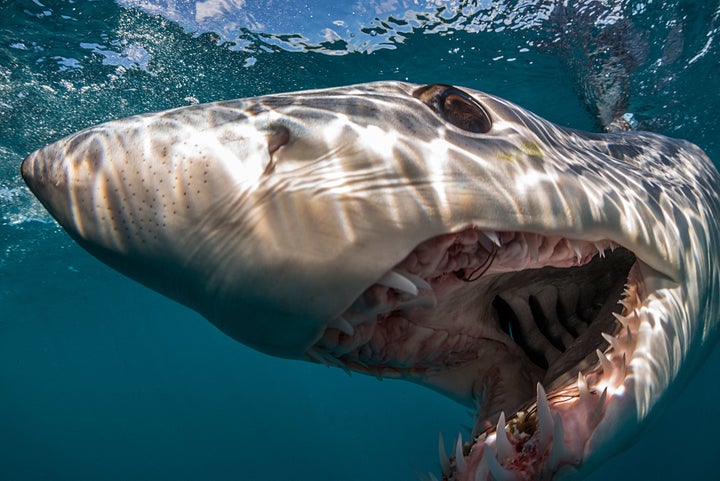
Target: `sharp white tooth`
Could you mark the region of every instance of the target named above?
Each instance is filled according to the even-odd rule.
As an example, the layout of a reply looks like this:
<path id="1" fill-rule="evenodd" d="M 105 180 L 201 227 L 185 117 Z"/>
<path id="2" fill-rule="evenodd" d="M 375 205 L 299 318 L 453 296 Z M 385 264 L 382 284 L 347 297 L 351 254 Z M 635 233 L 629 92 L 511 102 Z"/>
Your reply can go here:
<path id="1" fill-rule="evenodd" d="M 516 475 L 502 466 L 496 458 L 489 445 L 486 444 L 484 451 L 484 459 L 486 459 L 489 470 L 495 481 L 517 481 Z"/>
<path id="2" fill-rule="evenodd" d="M 355 332 L 353 327 L 347 320 L 342 317 L 338 317 L 329 323 L 329 327 L 337 329 L 350 336 L 353 336 Z"/>
<path id="3" fill-rule="evenodd" d="M 323 352 L 319 352 L 313 349 L 309 349 L 305 352 L 315 360 L 319 362 L 328 366 L 328 367 L 333 366 L 341 368 L 344 372 L 350 376 L 352 374 L 348 367 L 338 359 L 328 353 Z"/>
<path id="4" fill-rule="evenodd" d="M 455 448 L 455 464 L 458 472 L 463 473 L 466 469 L 467 465 L 463 455 L 462 442 L 462 435 L 459 433 Z"/>
<path id="5" fill-rule="evenodd" d="M 442 433 L 439 433 L 438 446 L 439 456 L 441 467 L 443 474 L 448 474 L 450 467 L 449 459 L 446 452 Z"/>
<path id="6" fill-rule="evenodd" d="M 627 317 L 617 313 L 613 312 L 612 314 L 620 323 L 623 327 L 627 329 L 628 327 L 628 322 Z M 623 301 L 619 301 L 620 304 Z"/>
<path id="7" fill-rule="evenodd" d="M 432 290 L 431 285 L 421 277 L 410 273 L 407 273 L 403 275 L 408 279 L 419 289 Z"/>
<path id="8" fill-rule="evenodd" d="M 493 250 L 493 243 L 487 236 L 480 233 L 477 240 L 479 244 L 480 244 L 482 248 L 489 252 Z"/>
<path id="9" fill-rule="evenodd" d="M 553 438 L 549 463 L 548 462 L 551 473 L 555 471 L 561 459 L 565 458 L 566 449 L 564 443 L 564 427 L 560 416 L 557 412 L 554 416 L 554 427 Z"/>
<path id="10" fill-rule="evenodd" d="M 310 359 L 315 361 L 321 364 L 325 364 L 325 361 L 321 355 L 316 351 L 312 348 L 311 348 L 306 351 L 306 354 Z"/>
<path id="11" fill-rule="evenodd" d="M 496 434 L 496 446 L 498 458 L 502 460 L 509 458 L 515 454 L 515 450 L 514 448 L 508 439 L 505 425 L 506 423 L 505 413 L 501 412 L 497 425 Z"/>
<path id="12" fill-rule="evenodd" d="M 607 400 L 607 387 L 605 387 L 603 391 L 597 404 L 589 416 L 589 425 L 596 425 L 600 420 L 604 412 L 606 400 Z"/>
<path id="13" fill-rule="evenodd" d="M 490 239 L 492 243 L 496 245 L 497 247 L 501 247 L 502 245 L 501 241 L 497 232 L 493 231 L 484 231 L 483 233 Z"/>
<path id="14" fill-rule="evenodd" d="M 351 372 L 348 367 L 343 364 L 340 360 L 328 354 L 328 355 L 325 356 L 329 365 L 333 365 L 342 369 L 350 376 Z"/>
<path id="15" fill-rule="evenodd" d="M 488 476 L 489 472 L 487 461 L 485 456 L 478 465 L 475 471 L 473 481 L 487 481 Z"/>
<path id="16" fill-rule="evenodd" d="M 626 290 L 624 294 L 624 297 L 617 302 L 622 305 L 624 309 L 622 310 L 629 315 L 629 313 L 634 310 L 632 308 L 632 303 L 628 300 L 628 296 L 630 295 Z"/>
<path id="17" fill-rule="evenodd" d="M 594 247 L 595 247 L 598 252 L 600 257 L 603 258 L 605 257 L 604 248 L 604 247 L 601 242 L 593 242 Z"/>
<path id="18" fill-rule="evenodd" d="M 627 341 L 630 345 L 633 341 L 633 337 L 632 330 L 628 327 L 626 329 L 626 333 Z"/>
<path id="19" fill-rule="evenodd" d="M 612 363 L 603 352 L 596 348 L 596 353 L 601 365 L 603 372 L 604 376 L 609 376 L 613 374 L 614 367 Z"/>
<path id="20" fill-rule="evenodd" d="M 418 288 L 412 281 L 403 275 L 393 270 L 386 273 L 382 278 L 377 281 L 378 284 L 404 292 L 414 295 L 414 296 L 418 294 Z"/>
<path id="21" fill-rule="evenodd" d="M 611 335 L 604 332 L 602 332 L 601 335 L 610 345 L 613 350 L 618 351 L 620 350 L 620 341 L 615 337 Z"/>
<path id="22" fill-rule="evenodd" d="M 568 240 L 567 242 L 574 252 L 578 262 L 579 263 L 581 262 L 583 257 L 582 250 L 580 246 L 577 242 L 577 241 L 572 240 Z"/>
<path id="23" fill-rule="evenodd" d="M 587 384 L 587 380 L 585 376 L 582 372 L 578 372 L 578 381 L 577 381 L 580 397 L 581 402 L 587 399 L 590 395 L 589 390 Z"/>
<path id="24" fill-rule="evenodd" d="M 526 239 L 527 244 L 530 255 L 533 261 L 537 263 L 539 260 L 539 247 L 540 241 L 537 235 L 528 235 Z"/>
<path id="25" fill-rule="evenodd" d="M 553 432 L 553 420 L 549 404 L 546 393 L 541 383 L 537 383 L 537 416 L 540 434 L 540 445 L 543 446 L 547 445 Z"/>
<path id="26" fill-rule="evenodd" d="M 626 353 L 623 353 L 621 366 L 617 373 L 616 379 L 618 380 L 620 384 L 624 384 L 625 379 L 627 374 L 626 367 L 627 369 L 627 358 L 625 354 Z"/>

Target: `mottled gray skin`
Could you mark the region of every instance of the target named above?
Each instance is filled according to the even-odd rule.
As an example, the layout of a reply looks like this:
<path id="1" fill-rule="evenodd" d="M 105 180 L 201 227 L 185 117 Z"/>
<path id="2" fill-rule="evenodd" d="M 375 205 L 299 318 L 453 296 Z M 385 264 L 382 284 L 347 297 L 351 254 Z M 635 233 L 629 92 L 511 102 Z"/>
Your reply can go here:
<path id="1" fill-rule="evenodd" d="M 437 105 L 418 98 L 419 86 L 395 81 L 198 105 L 111 122 L 77 133 L 29 155 L 21 169 L 30 188 L 69 234 L 94 255 L 125 274 L 197 311 L 238 341 L 272 355 L 303 359 L 361 294 L 425 240 L 471 227 L 482 231 L 518 231 L 567 238 L 586 244 L 605 241 L 624 247 L 638 257 L 634 273 L 641 288 L 626 349 L 606 352 L 623 374 L 606 397 L 601 421 L 574 448 L 579 459 L 564 462 L 581 476 L 633 434 L 661 398 L 701 359 L 715 340 L 718 314 L 718 247 L 720 202 L 716 193 L 720 178 L 704 152 L 690 143 L 649 133 L 590 134 L 558 127 L 502 99 L 469 89 L 463 90 L 488 113 L 493 125 L 486 133 L 473 133 L 455 125 Z M 412 378 L 473 406 L 477 401 L 465 366 Z M 448 479 L 473 479 L 458 466 Z M 554 390 L 579 388 L 572 379 Z M 556 466 L 540 475 L 536 479 L 553 478 Z M 586 372 L 594 376 L 601 368 L 590 366 Z M 608 372 L 596 378 L 607 384 Z"/>

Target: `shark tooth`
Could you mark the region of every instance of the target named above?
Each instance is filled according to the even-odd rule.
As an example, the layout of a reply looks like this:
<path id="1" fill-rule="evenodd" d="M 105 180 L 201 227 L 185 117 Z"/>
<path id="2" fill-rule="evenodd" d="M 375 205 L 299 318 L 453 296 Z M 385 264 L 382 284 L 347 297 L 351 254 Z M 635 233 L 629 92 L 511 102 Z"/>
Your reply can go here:
<path id="1" fill-rule="evenodd" d="M 419 276 L 414 274 L 406 273 L 405 272 L 404 276 L 408 279 L 419 289 L 432 290 L 431 286 L 426 280 Z"/>
<path id="2" fill-rule="evenodd" d="M 603 258 L 605 257 L 604 251 L 604 247 L 601 242 L 593 242 L 593 244 L 596 250 L 597 250 L 600 257 Z"/>
<path id="3" fill-rule="evenodd" d="M 602 331 L 601 335 L 610 345 L 613 350 L 615 351 L 619 351 L 621 346 L 620 342 L 616 337 Z"/>
<path id="4" fill-rule="evenodd" d="M 581 402 L 589 398 L 590 394 L 587 384 L 587 378 L 583 373 L 579 371 L 578 374 L 578 378 L 577 383 L 579 392 L 580 400 Z"/>
<path id="5" fill-rule="evenodd" d="M 553 424 L 554 423 L 546 393 L 541 383 L 537 383 L 537 417 L 539 428 L 540 444 L 543 446 L 549 443 L 552 434 L 554 430 Z"/>
<path id="6" fill-rule="evenodd" d="M 530 236 L 526 236 L 526 240 L 527 246 L 530 256 L 533 261 L 537 263 L 539 260 L 540 241 L 537 235 Z"/>
<path id="7" fill-rule="evenodd" d="M 623 327 L 627 329 L 628 327 L 628 321 L 627 317 L 622 315 L 615 312 L 612 312 L 612 314 L 615 318 Z M 618 301 L 619 304 L 622 304 L 622 301 Z"/>
<path id="8" fill-rule="evenodd" d="M 499 236 L 497 232 L 493 231 L 483 231 L 483 233 L 492 243 L 496 245 L 494 246 L 501 247 L 502 243 Z"/>
<path id="9" fill-rule="evenodd" d="M 567 240 L 567 242 L 570 247 L 574 252 L 578 263 L 581 263 L 583 258 L 582 250 L 578 242 L 574 240 Z"/>
<path id="10" fill-rule="evenodd" d="M 557 412 L 554 416 L 554 429 L 550 457 L 548 464 L 551 471 L 555 471 L 560 461 L 566 454 L 567 449 L 564 444 L 564 427 L 560 416 Z"/>
<path id="11" fill-rule="evenodd" d="M 473 477 L 473 481 L 487 481 L 489 473 L 488 463 L 485 457 L 478 465 L 476 469 Z"/>
<path id="12" fill-rule="evenodd" d="M 485 250 L 489 252 L 493 250 L 493 243 L 490 239 L 490 238 L 485 235 L 481 235 L 483 234 L 481 232 L 478 236 L 477 241 L 480 246 Z"/>
<path id="13" fill-rule="evenodd" d="M 512 472 L 503 467 L 495 456 L 487 443 L 484 451 L 485 455 L 484 458 L 487 462 L 487 466 L 495 481 L 517 481 L 517 476 Z"/>
<path id="14" fill-rule="evenodd" d="M 464 458 L 462 446 L 462 436 L 463 435 L 459 434 L 457 440 L 455 448 L 455 464 L 458 472 L 462 473 L 466 470 L 467 466 L 466 462 Z"/>
<path id="15" fill-rule="evenodd" d="M 355 332 L 353 326 L 347 320 L 342 317 L 338 317 L 332 320 L 331 320 L 327 327 L 329 327 L 337 329 L 346 334 L 350 336 L 353 336 Z"/>
<path id="16" fill-rule="evenodd" d="M 311 348 L 306 351 L 306 355 L 311 359 L 321 364 L 325 364 L 329 367 L 333 366 L 341 368 L 349 376 L 353 375 L 352 374 L 348 367 L 342 362 L 328 353 L 322 352 L 312 348 Z"/>
<path id="17" fill-rule="evenodd" d="M 496 434 L 496 448 L 499 459 L 506 459 L 515 454 L 515 449 L 509 441 L 507 435 L 506 426 L 506 419 L 504 410 L 500 415 L 497 425 Z"/>
<path id="18" fill-rule="evenodd" d="M 608 390 L 605 386 L 597 404 L 593 410 L 588 417 L 589 421 L 591 425 L 597 424 L 604 413 Z"/>
<path id="19" fill-rule="evenodd" d="M 390 270 L 381 278 L 376 282 L 377 284 L 400 291 L 405 292 L 414 296 L 418 295 L 418 287 L 409 279 L 405 275 L 401 274 L 394 270 Z"/>
<path id="20" fill-rule="evenodd" d="M 450 463 L 445 448 L 444 441 L 442 433 L 439 433 L 438 446 L 439 458 L 443 474 L 449 473 L 450 467 Z"/>
<path id="21" fill-rule="evenodd" d="M 604 376 L 611 376 L 614 370 L 614 365 L 603 352 L 597 349 L 596 354 L 600 362 L 603 372 Z"/>

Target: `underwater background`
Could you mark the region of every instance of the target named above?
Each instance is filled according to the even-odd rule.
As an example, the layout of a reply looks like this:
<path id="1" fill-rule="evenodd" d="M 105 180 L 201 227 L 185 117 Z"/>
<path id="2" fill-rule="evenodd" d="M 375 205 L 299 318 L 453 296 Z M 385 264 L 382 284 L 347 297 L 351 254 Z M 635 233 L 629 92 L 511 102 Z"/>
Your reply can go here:
<path id="1" fill-rule="evenodd" d="M 0 481 L 293 480 L 415 480 L 418 472 L 438 472 L 437 435 L 452 439 L 473 422 L 465 408 L 425 388 L 398 381 L 376 379 L 312 364 L 267 357 L 229 339 L 198 315 L 115 273 L 74 244 L 25 188 L 18 165 L 29 152 L 70 133 L 109 119 L 201 102 L 386 79 L 457 84 L 483 90 L 515 102 L 561 125 L 599 131 L 605 113 L 630 111 L 640 127 L 697 143 L 717 162 L 720 157 L 720 4 L 716 1 L 489 1 L 387 0 L 383 1 L 283 0 L 0 0 Z M 720 349 L 715 351 L 678 397 L 667 403 L 635 444 L 594 472 L 590 480 L 720 479 L 718 460 Z"/>

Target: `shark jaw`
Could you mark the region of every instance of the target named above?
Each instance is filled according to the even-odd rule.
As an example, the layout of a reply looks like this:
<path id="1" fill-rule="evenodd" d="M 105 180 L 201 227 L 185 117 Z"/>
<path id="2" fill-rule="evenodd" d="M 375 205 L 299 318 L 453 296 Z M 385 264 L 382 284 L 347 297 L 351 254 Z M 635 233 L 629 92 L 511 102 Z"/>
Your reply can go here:
<path id="1" fill-rule="evenodd" d="M 306 353 L 310 360 L 377 376 L 402 378 L 430 385 L 446 394 L 472 403 L 477 411 L 471 438 L 465 443 L 460 435 L 448 457 L 442 438 L 439 447 L 443 481 L 514 481 L 549 480 L 575 474 L 591 463 L 592 450 L 610 425 L 618 421 L 617 409 L 633 394 L 633 358 L 636 353 L 638 334 L 648 316 L 645 272 L 659 276 L 631 252 L 610 240 L 587 241 L 525 232 L 491 231 L 472 226 L 457 232 L 439 236 L 419 244 L 406 258 L 374 283 L 340 316 L 332 321 L 319 341 Z"/>
<path id="2" fill-rule="evenodd" d="M 480 92 L 444 85 L 421 86 L 398 82 L 383 82 L 194 106 L 115 121 L 82 131 L 29 155 L 21 172 L 33 192 L 74 239 L 103 261 L 132 278 L 198 311 L 229 336 L 267 354 L 324 363 L 377 376 L 402 378 L 425 385 L 477 410 L 471 438 L 457 441 L 449 456 L 441 449 L 442 478 L 449 481 L 544 480 L 583 475 L 631 439 L 655 405 L 675 386 L 682 367 L 687 373 L 714 339 L 718 315 L 717 222 L 720 203 L 715 192 L 719 175 L 703 152 L 692 144 L 647 133 L 589 134 L 558 127 L 504 100 Z"/>

